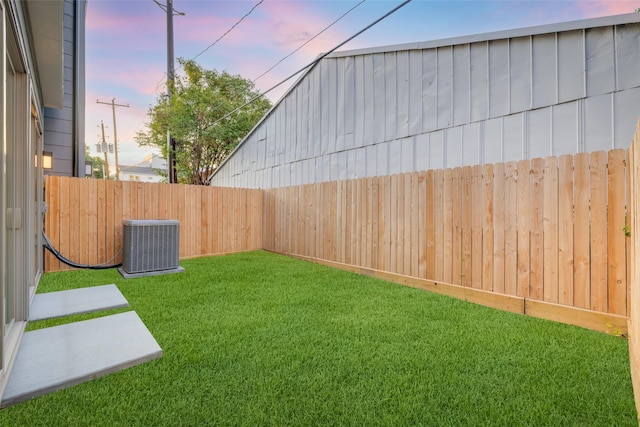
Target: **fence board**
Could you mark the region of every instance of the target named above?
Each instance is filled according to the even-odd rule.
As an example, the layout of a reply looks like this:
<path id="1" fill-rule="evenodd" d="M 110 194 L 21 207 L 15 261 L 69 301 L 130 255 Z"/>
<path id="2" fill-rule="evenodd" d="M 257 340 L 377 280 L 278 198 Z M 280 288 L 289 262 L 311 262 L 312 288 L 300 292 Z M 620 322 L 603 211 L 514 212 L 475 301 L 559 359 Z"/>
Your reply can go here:
<path id="1" fill-rule="evenodd" d="M 543 289 L 543 297 L 546 302 L 558 303 L 558 192 L 558 170 L 556 157 L 549 157 L 544 160 L 543 205 L 543 227 L 544 239 L 543 260 L 544 258 L 543 277 L 544 282 Z"/>
<path id="2" fill-rule="evenodd" d="M 483 245 L 483 238 L 482 217 L 483 213 L 482 196 L 482 168 L 479 164 L 473 167 L 472 174 L 471 195 L 472 199 L 471 208 L 472 221 L 471 228 L 472 241 L 471 266 L 471 286 L 478 289 L 482 288 Z"/>
<path id="3" fill-rule="evenodd" d="M 558 249 L 559 253 L 558 264 L 558 295 L 560 304 L 573 305 L 574 299 L 574 229 L 573 200 L 573 157 L 569 155 L 559 157 L 558 182 Z"/>
<path id="4" fill-rule="evenodd" d="M 424 177 L 424 189 L 419 193 L 424 196 L 423 215 L 423 219 L 426 231 L 426 238 L 424 250 L 426 259 L 425 260 L 424 276 L 420 276 L 429 279 L 435 279 L 436 256 L 436 233 L 435 208 L 435 172 L 432 170 L 420 174 Z"/>
<path id="5" fill-rule="evenodd" d="M 469 165 L 462 169 L 461 194 L 462 198 L 461 209 L 462 219 L 461 230 L 462 234 L 461 245 L 461 284 L 467 287 L 471 287 L 472 283 L 472 195 L 471 191 L 472 185 L 472 169 Z"/>
<path id="6" fill-rule="evenodd" d="M 505 181 L 504 164 L 495 164 L 494 169 L 493 208 L 493 218 L 494 246 L 492 251 L 494 259 L 493 264 L 493 291 L 499 293 L 505 293 L 505 287 L 505 214 L 504 191 Z"/>
<path id="7" fill-rule="evenodd" d="M 529 297 L 538 300 L 543 300 L 544 246 L 544 229 L 543 225 L 544 217 L 543 210 L 544 204 L 543 181 L 543 159 L 537 158 L 531 160 L 530 185 L 531 196 L 530 239 L 530 280 Z"/>
<path id="8" fill-rule="evenodd" d="M 444 267 L 442 280 L 448 283 L 453 283 L 453 272 L 452 268 L 453 264 L 453 231 L 454 233 L 453 210 L 454 202 L 452 193 L 453 189 L 452 169 L 444 169 L 443 186 L 443 233 L 444 231 L 443 240 L 443 253 Z"/>
<path id="9" fill-rule="evenodd" d="M 608 251 L 608 276 L 607 280 L 608 286 L 608 313 L 626 315 L 626 292 L 627 294 L 625 235 L 625 150 L 611 150 L 608 157 L 608 192 L 608 216 L 607 220 L 609 233 L 607 245 Z"/>
<path id="10" fill-rule="evenodd" d="M 518 251 L 518 246 L 517 239 L 518 235 L 517 224 L 517 191 L 518 171 L 516 162 L 508 162 L 505 166 L 504 197 L 504 252 L 505 256 L 504 267 L 504 293 L 511 295 L 517 295 Z"/>
<path id="11" fill-rule="evenodd" d="M 518 253 L 517 258 L 517 295 L 523 297 L 529 297 L 530 275 L 530 218 L 531 214 L 530 203 L 530 164 L 529 160 L 523 160 L 518 162 L 517 201 L 517 249 Z"/>
<path id="12" fill-rule="evenodd" d="M 608 262 L 607 255 L 607 188 L 606 180 L 607 176 L 606 157 L 606 153 L 602 152 L 591 153 L 590 166 L 590 193 L 591 201 L 590 205 L 591 215 L 591 303 L 590 308 L 597 311 L 606 311 L 608 306 L 607 295 Z"/>
<path id="13" fill-rule="evenodd" d="M 489 291 L 493 290 L 494 242 L 494 179 L 493 164 L 483 166 L 483 252 L 485 255 L 482 262 L 482 289 Z"/>
<path id="14" fill-rule="evenodd" d="M 444 263 L 445 255 L 445 234 L 444 230 L 445 204 L 444 170 L 440 169 L 434 172 L 434 225 L 435 231 L 434 252 L 434 259 L 435 263 L 433 277 L 437 281 L 445 281 L 445 267 Z"/>
<path id="15" fill-rule="evenodd" d="M 589 190 L 590 186 L 590 167 L 589 163 L 590 157 L 588 153 L 579 153 L 574 158 L 574 209 L 575 213 L 574 222 L 574 305 L 583 308 L 590 308 L 591 285 L 590 280 L 590 264 L 591 260 L 590 247 L 590 194 Z"/>

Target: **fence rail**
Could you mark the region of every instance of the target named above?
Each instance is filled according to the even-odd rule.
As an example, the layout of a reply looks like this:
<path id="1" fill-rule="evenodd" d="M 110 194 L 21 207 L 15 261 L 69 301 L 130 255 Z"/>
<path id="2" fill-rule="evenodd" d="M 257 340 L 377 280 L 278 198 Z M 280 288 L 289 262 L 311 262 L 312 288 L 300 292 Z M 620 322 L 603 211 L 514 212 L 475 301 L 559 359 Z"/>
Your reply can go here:
<path id="1" fill-rule="evenodd" d="M 418 278 L 532 300 L 623 316 L 627 316 L 627 300 L 626 155 L 625 149 L 599 152 L 490 165 L 458 168 L 275 189 L 265 191 L 265 248 L 273 251 Z"/>
<path id="2" fill-rule="evenodd" d="M 256 190 L 128 182 L 48 176 L 45 183 L 48 210 L 45 219 L 45 231 L 55 247 L 66 257 L 78 263 L 92 265 L 117 262 L 121 259 L 122 237 L 122 219 L 172 219 L 180 221 L 180 258 L 262 249 L 262 220 L 263 192 Z M 69 268 L 47 252 L 45 259 L 45 271 L 65 270 Z"/>

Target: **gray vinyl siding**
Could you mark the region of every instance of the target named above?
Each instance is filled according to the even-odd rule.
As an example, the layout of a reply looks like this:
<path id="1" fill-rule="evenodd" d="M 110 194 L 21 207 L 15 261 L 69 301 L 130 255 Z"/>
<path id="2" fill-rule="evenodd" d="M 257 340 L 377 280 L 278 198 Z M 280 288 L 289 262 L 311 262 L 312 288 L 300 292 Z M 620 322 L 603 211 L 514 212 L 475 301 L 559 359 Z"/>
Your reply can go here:
<path id="1" fill-rule="evenodd" d="M 449 44 L 437 42 L 349 52 L 334 53 L 309 70 L 245 139 L 213 177 L 212 185 L 260 188 L 267 188 L 498 162 L 628 147 L 640 113 L 640 15 L 630 14 L 534 29 L 528 34 L 521 30 L 494 35 L 469 37 Z"/>

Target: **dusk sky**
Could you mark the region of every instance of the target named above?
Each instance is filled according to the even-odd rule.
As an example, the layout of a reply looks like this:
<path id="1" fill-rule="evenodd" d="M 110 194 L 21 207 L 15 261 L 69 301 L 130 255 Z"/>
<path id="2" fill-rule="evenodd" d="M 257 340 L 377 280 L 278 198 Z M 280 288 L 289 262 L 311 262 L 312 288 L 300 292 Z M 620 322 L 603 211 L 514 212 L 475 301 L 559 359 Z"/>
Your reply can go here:
<path id="1" fill-rule="evenodd" d="M 174 50 L 176 58 L 194 59 L 205 68 L 228 72 L 253 80 L 318 33 L 354 6 L 359 5 L 323 33 L 255 82 L 257 90 L 263 92 L 345 40 L 402 2 L 397 0 L 241 0 L 174 0 L 174 9 L 185 14 L 174 18 Z M 152 0 L 88 0 L 86 23 L 86 143 L 94 156 L 100 132 L 100 120 L 104 121 L 108 142 L 113 142 L 112 109 L 95 101 L 129 104 L 130 108 L 118 107 L 116 111 L 120 165 L 135 165 L 152 151 L 138 147 L 134 140 L 135 133 L 145 129 L 148 109 L 165 90 L 166 66 L 166 13 Z M 616 0 L 547 0 L 456 1 L 414 0 L 395 13 L 339 49 L 346 50 L 423 41 L 633 12 L 640 7 L 640 1 Z M 297 76 L 267 95 L 274 104 L 295 81 Z M 214 46 L 209 47 L 258 3 L 250 14 Z M 157 0 L 163 5 L 167 0 Z"/>

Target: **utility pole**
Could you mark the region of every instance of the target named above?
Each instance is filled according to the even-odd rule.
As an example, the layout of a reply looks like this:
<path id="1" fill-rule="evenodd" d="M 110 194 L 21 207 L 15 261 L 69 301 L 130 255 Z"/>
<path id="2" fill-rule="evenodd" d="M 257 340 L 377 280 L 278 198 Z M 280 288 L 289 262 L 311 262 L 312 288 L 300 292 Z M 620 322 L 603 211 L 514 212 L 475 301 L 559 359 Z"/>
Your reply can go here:
<path id="1" fill-rule="evenodd" d="M 174 55 L 173 32 L 173 16 L 176 15 L 184 16 L 183 12 L 174 11 L 173 6 L 173 0 L 166 0 L 166 6 L 155 0 L 154 1 L 160 8 L 166 12 L 167 38 L 167 92 L 169 100 L 171 99 L 174 82 Z M 167 128 L 167 147 L 168 179 L 169 183 L 177 183 L 177 175 L 175 157 L 175 151 L 176 145 L 175 140 L 171 137 L 170 130 Z"/>
<path id="2" fill-rule="evenodd" d="M 103 170 L 103 179 L 108 179 L 109 172 L 108 153 L 107 155 L 108 149 L 105 138 L 104 125 L 102 121 L 101 120 L 102 141 L 102 150 L 104 154 L 106 173 Z"/>
<path id="3" fill-rule="evenodd" d="M 128 104 L 115 104 L 115 98 L 113 98 L 111 103 L 103 102 L 96 100 L 97 104 L 101 104 L 110 105 L 112 108 L 113 119 L 114 139 L 115 158 L 116 174 L 116 180 L 119 180 L 119 172 L 118 151 L 117 138 L 116 117 L 115 110 L 116 106 L 129 108 Z"/>

